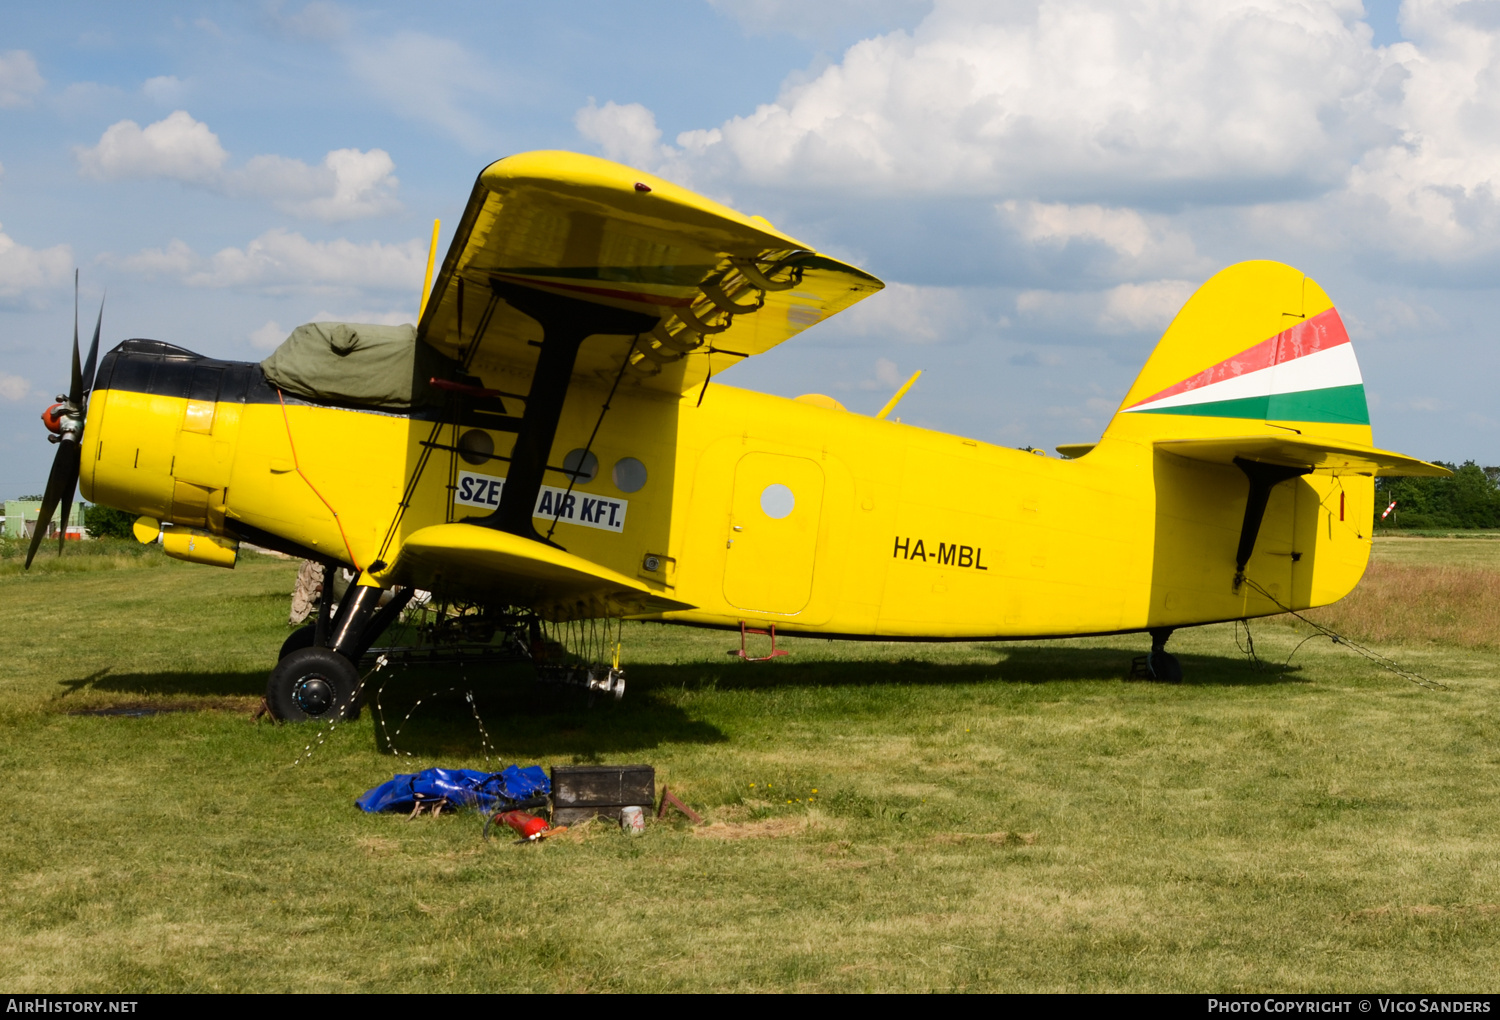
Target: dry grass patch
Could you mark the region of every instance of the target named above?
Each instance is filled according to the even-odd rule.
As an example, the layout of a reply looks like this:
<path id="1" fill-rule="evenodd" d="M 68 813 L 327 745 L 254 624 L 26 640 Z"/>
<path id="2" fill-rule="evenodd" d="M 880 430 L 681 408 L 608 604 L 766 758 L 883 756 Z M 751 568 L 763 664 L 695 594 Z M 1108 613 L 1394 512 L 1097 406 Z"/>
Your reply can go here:
<path id="1" fill-rule="evenodd" d="M 818 827 L 810 817 L 797 818 L 779 817 L 747 822 L 732 822 L 717 821 L 708 825 L 696 827 L 692 830 L 695 836 L 713 839 L 730 840 L 779 838 L 800 835 L 812 828 Z"/>
<path id="2" fill-rule="evenodd" d="M 1383 919 L 1482 916 L 1500 914 L 1500 904 L 1489 903 L 1444 905 L 1422 904 L 1402 907 L 1392 906 L 1384 906 L 1356 911 L 1349 915 L 1351 921 Z"/>
<path id="3" fill-rule="evenodd" d="M 1486 567 L 1437 564 L 1389 563 L 1374 559 L 1357 589 L 1339 603 L 1306 613 L 1309 618 L 1353 638 L 1376 643 L 1438 643 L 1474 649 L 1500 649 L 1500 572 Z"/>

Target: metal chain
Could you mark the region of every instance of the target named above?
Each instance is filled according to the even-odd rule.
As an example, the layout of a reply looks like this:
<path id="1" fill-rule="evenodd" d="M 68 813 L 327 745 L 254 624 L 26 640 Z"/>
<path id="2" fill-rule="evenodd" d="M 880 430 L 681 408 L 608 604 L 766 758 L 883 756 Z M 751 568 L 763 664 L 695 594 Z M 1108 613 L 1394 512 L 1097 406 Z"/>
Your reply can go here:
<path id="1" fill-rule="evenodd" d="M 408 751 L 402 751 L 395 745 L 395 738 L 400 736 L 405 726 L 424 702 L 442 695 L 458 692 L 462 685 L 464 697 L 474 717 L 480 736 L 481 748 L 486 764 L 490 764 L 492 755 L 498 758 L 498 752 L 492 743 L 477 707 L 472 688 L 464 686 L 468 683 L 466 673 L 461 673 L 461 684 L 444 689 L 434 689 L 416 701 L 392 734 L 389 729 L 381 701 L 385 684 L 376 692 L 375 709 L 387 747 L 394 756 L 417 760 L 417 756 Z"/>

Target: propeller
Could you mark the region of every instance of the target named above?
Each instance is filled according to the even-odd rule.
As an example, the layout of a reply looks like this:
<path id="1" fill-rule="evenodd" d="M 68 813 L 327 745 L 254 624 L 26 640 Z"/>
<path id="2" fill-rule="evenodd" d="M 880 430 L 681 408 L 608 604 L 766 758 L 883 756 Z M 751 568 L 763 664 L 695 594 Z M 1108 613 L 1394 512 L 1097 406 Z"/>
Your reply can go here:
<path id="1" fill-rule="evenodd" d="M 25 568 L 29 568 L 57 508 L 61 504 L 63 525 L 59 533 L 59 555 L 66 539 L 66 529 L 80 473 L 81 446 L 88 401 L 93 385 L 102 321 L 103 299 L 86 360 L 80 368 L 78 321 L 78 272 L 75 268 L 75 318 L 69 392 L 57 395 L 56 402 L 43 412 L 42 420 L 52 434 L 47 437 L 58 449 L 44 492 L 42 504 L 27 553 Z"/>

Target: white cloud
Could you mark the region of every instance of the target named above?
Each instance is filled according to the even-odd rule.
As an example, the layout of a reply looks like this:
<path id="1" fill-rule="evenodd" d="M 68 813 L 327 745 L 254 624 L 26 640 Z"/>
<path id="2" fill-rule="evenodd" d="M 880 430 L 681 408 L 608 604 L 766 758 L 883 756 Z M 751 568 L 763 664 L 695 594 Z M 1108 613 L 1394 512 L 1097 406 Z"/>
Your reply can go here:
<path id="1" fill-rule="evenodd" d="M 197 121 L 184 111 L 179 110 L 143 129 L 134 121 L 126 120 L 115 123 L 105 130 L 96 147 L 75 149 L 83 174 L 97 179 L 146 178 L 161 177 L 186 183 L 212 185 L 221 180 L 223 167 L 229 157 L 216 136 L 204 123 Z"/>
<path id="2" fill-rule="evenodd" d="M 1116 278 L 1147 279 L 1165 274 L 1209 275 L 1218 267 L 1199 254 L 1191 234 L 1173 223 L 1172 218 L 1161 214 L 1147 214 L 1135 209 L 1088 204 L 1025 202 L 1009 200 L 995 206 L 1001 222 L 1030 247 L 1030 254 L 1064 258 L 1063 264 L 1080 275 L 1089 270 Z"/>
<path id="3" fill-rule="evenodd" d="M 824 38 L 837 31 L 889 23 L 919 16 L 931 7 L 931 0 L 824 0 L 811 4 L 798 0 L 708 0 L 709 6 L 740 24 L 748 33 L 759 35 L 784 34 L 806 39 Z"/>
<path id="4" fill-rule="evenodd" d="M 42 292 L 62 285 L 70 278 L 73 265 L 73 252 L 67 244 L 61 244 L 45 249 L 34 249 L 17 243 L 0 229 L 0 301 L 11 302 L 35 303 Z"/>
<path id="5" fill-rule="evenodd" d="M 905 343 L 926 344 L 965 339 L 974 333 L 1003 327 L 1006 323 L 993 315 L 984 295 L 974 295 L 963 288 L 914 285 L 892 281 L 881 291 L 865 299 L 831 320 L 816 333 L 808 333 L 807 342 L 828 341 L 840 336 L 887 339 Z"/>
<path id="6" fill-rule="evenodd" d="M 129 256 L 105 256 L 100 260 L 115 268 L 147 276 L 171 276 L 192 287 L 252 289 L 268 293 L 305 293 L 419 290 L 426 263 L 426 241 L 418 239 L 392 245 L 376 241 L 360 243 L 347 240 L 311 241 L 299 233 L 277 229 L 264 233 L 241 248 L 228 247 L 210 256 L 200 255 L 178 239 L 163 249 L 148 249 Z"/>
<path id="7" fill-rule="evenodd" d="M 44 89 L 45 83 L 34 58 L 28 51 L 12 50 L 0 54 L 0 108 L 16 108 L 26 106 Z"/>
<path id="8" fill-rule="evenodd" d="M 1026 241 L 1064 243 L 1076 239 L 1086 239 L 1100 242 L 1125 255 L 1139 257 L 1153 240 L 1152 231 L 1142 214 L 1132 209 L 1111 209 L 1096 205 L 1073 206 L 1032 202 L 1022 203 L 1010 200 L 998 206 L 1000 213 L 1014 221 L 1020 234 Z"/>
<path id="9" fill-rule="evenodd" d="M 1403 30 L 1417 42 L 1392 47 L 1392 58 L 1404 75 L 1400 101 L 1390 115 L 1402 135 L 1391 144 L 1373 148 L 1352 171 L 1339 213 L 1348 226 L 1342 233 L 1409 255 L 1451 260 L 1500 249 L 1500 19 L 1479 17 L 1494 5 L 1411 0 L 1403 6 Z"/>
<path id="10" fill-rule="evenodd" d="M 280 33 L 289 37 L 320 42 L 332 42 L 345 36 L 349 31 L 351 19 L 349 12 L 341 5 L 323 0 L 313 0 L 296 11 L 283 12 L 281 3 L 277 2 L 267 6 L 266 13 L 273 27 Z"/>
<path id="11" fill-rule="evenodd" d="M 1108 331 L 1163 330 L 1198 288 L 1199 284 L 1183 280 L 1160 280 L 1142 284 L 1126 283 L 1105 291 L 1103 308 L 1099 320 L 1100 327 Z"/>
<path id="12" fill-rule="evenodd" d="M 280 324 L 274 321 L 268 321 L 262 326 L 252 332 L 247 336 L 252 347 L 258 350 L 273 350 L 287 338 L 289 331 L 282 328 Z"/>
<path id="13" fill-rule="evenodd" d="M 1018 316 L 1029 323 L 1050 324 L 1075 330 L 1105 333 L 1158 332 L 1163 330 L 1200 285 L 1189 281 L 1168 279 L 1139 284 L 1129 283 L 1098 291 L 1053 291 L 1038 289 L 1026 290 L 1017 295 L 1015 305 Z"/>
<path id="14" fill-rule="evenodd" d="M 27 398 L 31 390 L 31 383 L 26 379 L 21 377 L 0 372 L 0 399 L 11 401 L 21 401 Z"/>
<path id="15" fill-rule="evenodd" d="M 185 82 L 171 74 L 147 79 L 142 86 L 142 92 L 151 100 L 161 106 L 174 106 L 180 104 L 186 92 Z"/>
<path id="16" fill-rule="evenodd" d="M 791 76 L 776 99 L 722 123 L 683 130 L 668 145 L 652 111 L 638 103 L 590 102 L 574 118 L 580 134 L 607 155 L 701 187 L 823 193 L 853 200 L 986 197 L 996 200 L 1003 222 L 1034 248 L 1096 245 L 1116 253 L 1106 272 L 1134 281 L 1207 274 L 1202 226 L 1186 226 L 1177 210 L 1205 204 L 1236 211 L 1241 223 L 1213 227 L 1237 235 L 1236 255 L 1247 236 L 1333 251 L 1358 250 L 1400 260 L 1424 259 L 1448 264 L 1500 255 L 1500 21 L 1494 1 L 1406 0 L 1401 11 L 1406 42 L 1376 48 L 1358 0 L 1226 0 L 1220 3 L 1163 3 L 1158 0 L 1034 0 L 1000 4 L 971 0 L 939 0 L 917 27 L 863 39 L 816 73 Z M 749 0 L 726 13 L 752 28 L 773 26 L 788 13 L 780 0 Z"/>
<path id="17" fill-rule="evenodd" d="M 574 122 L 580 134 L 597 145 L 607 158 L 644 170 L 655 170 L 671 152 L 660 145 L 662 134 L 651 111 L 639 103 L 618 104 L 612 101 L 599 108 L 591 98 L 589 104 L 576 112 Z"/>
<path id="18" fill-rule="evenodd" d="M 164 248 L 145 249 L 133 255 L 122 257 L 106 255 L 100 257 L 100 261 L 107 265 L 149 278 L 182 276 L 197 268 L 202 260 L 187 244 L 179 239 L 174 239 Z"/>
<path id="19" fill-rule="evenodd" d="M 401 208 L 395 194 L 399 184 L 391 157 L 383 150 L 340 149 L 329 152 L 321 165 L 311 166 L 299 160 L 276 155 L 256 155 L 238 169 L 227 169 L 228 153 L 208 126 L 180 110 L 143 129 L 129 119 L 108 127 L 95 147 L 76 149 L 81 172 L 96 179 L 149 178 L 174 180 L 232 196 L 259 198 L 292 215 L 332 222 L 382 215 Z"/>
<path id="20" fill-rule="evenodd" d="M 486 109 L 499 97 L 515 92 L 482 60 L 456 41 L 422 33 L 403 31 L 384 39 L 356 42 L 343 48 L 351 71 L 398 114 L 438 128 L 471 150 L 492 153 L 498 141 L 496 133 L 474 109 Z"/>
<path id="21" fill-rule="evenodd" d="M 1232 0 L 1210 4 L 1060 0 L 999 5 L 971 0 L 940 1 L 919 27 L 860 41 L 813 79 L 789 85 L 777 100 L 718 126 L 722 140 L 705 149 L 722 171 L 755 183 L 931 193 L 1024 194 L 1053 201 L 1081 193 L 1150 194 L 1177 199 L 1184 184 L 1294 194 L 1337 186 L 1352 158 L 1394 132 L 1372 114 L 1384 56 L 1368 44 L 1368 30 L 1357 27 L 1358 1 Z"/>
<path id="22" fill-rule="evenodd" d="M 395 195 L 399 182 L 394 175 L 394 162 L 385 150 L 340 149 L 329 152 L 320 166 L 310 166 L 298 160 L 273 155 L 255 156 L 242 168 L 225 176 L 224 190 L 231 194 L 267 198 L 278 208 L 295 215 L 333 222 L 380 215 L 398 210 L 401 206 Z"/>

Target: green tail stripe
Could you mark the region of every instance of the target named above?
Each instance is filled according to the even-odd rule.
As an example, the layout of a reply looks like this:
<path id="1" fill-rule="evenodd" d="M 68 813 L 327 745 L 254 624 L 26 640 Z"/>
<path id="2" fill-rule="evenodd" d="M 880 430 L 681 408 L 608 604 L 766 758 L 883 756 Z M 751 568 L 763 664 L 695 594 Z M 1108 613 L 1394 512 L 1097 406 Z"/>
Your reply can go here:
<path id="1" fill-rule="evenodd" d="M 1363 384 L 1345 386 L 1161 408 L 1150 408 L 1126 413 L 1147 413 L 1278 421 L 1296 421 L 1370 425 Z"/>

